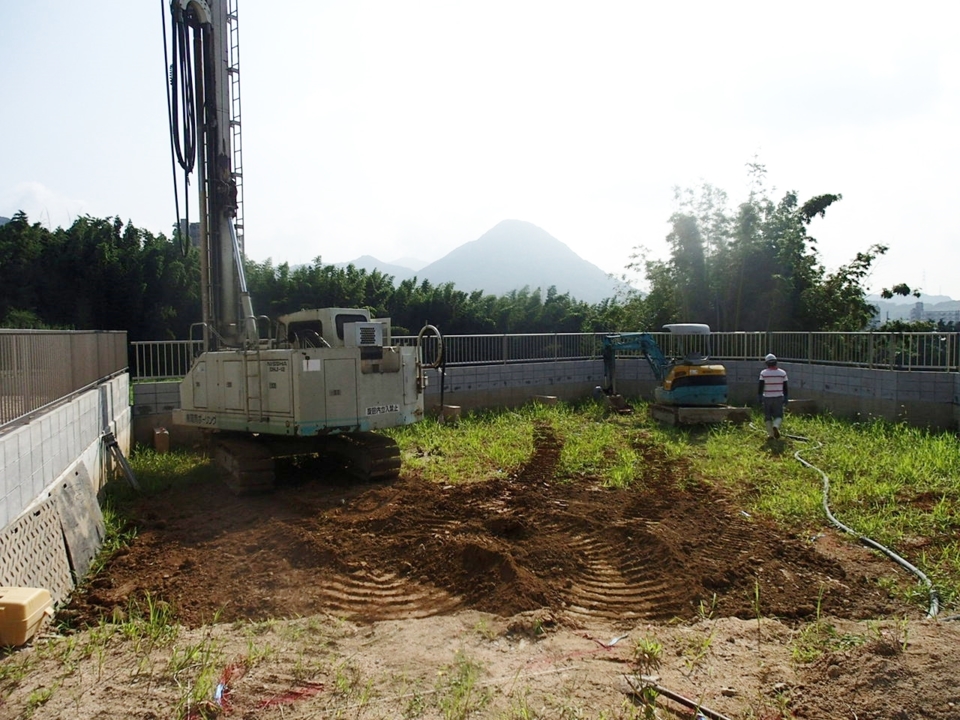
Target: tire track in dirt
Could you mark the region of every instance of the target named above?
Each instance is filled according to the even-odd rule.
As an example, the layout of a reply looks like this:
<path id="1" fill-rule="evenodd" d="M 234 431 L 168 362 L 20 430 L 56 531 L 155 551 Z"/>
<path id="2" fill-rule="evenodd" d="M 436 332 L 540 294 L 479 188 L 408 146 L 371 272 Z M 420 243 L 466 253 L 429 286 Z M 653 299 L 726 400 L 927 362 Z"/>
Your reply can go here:
<path id="1" fill-rule="evenodd" d="M 645 619 L 649 620 L 667 618 L 680 614 L 683 608 L 682 598 L 678 598 L 674 583 L 665 578 L 649 557 L 631 559 L 637 549 L 627 542 L 615 545 L 593 537 L 574 537 L 569 549 L 584 560 L 585 565 L 571 582 L 567 599 L 567 610 L 571 615 L 585 619 L 598 618 L 615 621 Z"/>
<path id="2" fill-rule="evenodd" d="M 260 497 L 232 498 L 215 482 L 178 487 L 142 500 L 132 509 L 140 532 L 134 544 L 114 558 L 90 586 L 76 596 L 66 614 L 91 624 L 147 594 L 172 604 L 184 624 L 199 625 L 215 617 L 224 622 L 328 613 L 361 621 L 428 617 L 469 608 L 507 616 L 546 608 L 579 624 L 595 619 L 616 623 L 696 617 L 702 603 L 719 615 L 753 618 L 758 589 L 765 615 L 812 619 L 818 610 L 853 618 L 906 612 L 878 587 L 873 577 L 849 576 L 839 561 L 761 521 L 745 516 L 735 502 L 692 478 L 688 468 L 640 434 L 633 441 L 641 457 L 635 481 L 629 489 L 607 489 L 593 479 L 557 477 L 563 441 L 549 426 L 536 427 L 534 450 L 528 463 L 514 475 L 454 486 L 426 482 L 406 473 L 390 484 L 359 485 L 331 474 Z"/>
<path id="3" fill-rule="evenodd" d="M 460 600 L 437 588 L 419 584 L 394 573 L 360 571 L 349 575 L 331 575 L 317 593 L 317 599 L 325 605 L 331 614 L 349 616 L 362 615 L 368 619 L 385 620 L 426 617 L 454 612 L 463 605 Z"/>

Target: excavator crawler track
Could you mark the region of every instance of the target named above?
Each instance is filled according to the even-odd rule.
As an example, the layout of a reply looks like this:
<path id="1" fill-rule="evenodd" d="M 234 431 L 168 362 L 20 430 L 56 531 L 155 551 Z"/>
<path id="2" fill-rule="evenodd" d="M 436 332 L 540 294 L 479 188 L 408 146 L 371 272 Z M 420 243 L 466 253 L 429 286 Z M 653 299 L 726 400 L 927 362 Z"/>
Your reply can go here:
<path id="1" fill-rule="evenodd" d="M 218 436 L 212 439 L 214 461 L 225 484 L 237 495 L 243 495 L 269 492 L 275 488 L 275 464 L 273 455 L 268 447 L 254 437 Z"/>
<path id="2" fill-rule="evenodd" d="M 329 435 L 312 438 L 276 438 L 248 435 L 216 434 L 210 439 L 214 461 L 225 484 L 238 496 L 272 491 L 276 483 L 276 458 L 303 456 L 318 456 L 319 466 L 347 472 L 362 482 L 379 482 L 395 480 L 399 475 L 401 466 L 399 447 L 395 441 L 387 437 L 368 432 Z"/>
<path id="3" fill-rule="evenodd" d="M 328 454 L 338 459 L 349 473 L 361 481 L 388 481 L 396 479 L 400 474 L 401 462 L 399 447 L 395 441 L 387 437 L 367 432 L 359 432 L 323 437 L 320 443 L 322 454 Z"/>

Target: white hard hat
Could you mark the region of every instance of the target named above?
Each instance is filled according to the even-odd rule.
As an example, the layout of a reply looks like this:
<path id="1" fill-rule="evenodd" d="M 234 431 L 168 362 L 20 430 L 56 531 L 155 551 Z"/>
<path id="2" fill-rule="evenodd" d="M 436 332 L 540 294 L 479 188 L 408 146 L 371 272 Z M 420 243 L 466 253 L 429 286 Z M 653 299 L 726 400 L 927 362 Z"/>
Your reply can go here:
<path id="1" fill-rule="evenodd" d="M 771 353 L 765 356 L 764 360 L 768 363 L 776 363 L 777 359 L 775 355 Z"/>

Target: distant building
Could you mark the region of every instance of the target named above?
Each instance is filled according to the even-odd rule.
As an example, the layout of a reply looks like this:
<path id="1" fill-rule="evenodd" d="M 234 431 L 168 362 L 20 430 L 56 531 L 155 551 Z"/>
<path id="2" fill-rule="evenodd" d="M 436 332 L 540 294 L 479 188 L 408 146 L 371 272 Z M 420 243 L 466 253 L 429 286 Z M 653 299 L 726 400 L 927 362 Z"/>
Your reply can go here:
<path id="1" fill-rule="evenodd" d="M 960 322 L 960 310 L 924 310 L 924 302 L 916 302 L 910 312 L 910 321 L 928 321 L 949 323 L 950 322 L 956 323 Z"/>
<path id="2" fill-rule="evenodd" d="M 190 238 L 190 244 L 194 247 L 199 248 L 200 244 L 200 222 L 191 222 L 189 225 L 189 232 L 187 232 L 187 224 L 186 220 L 180 220 L 180 231 L 182 235 L 185 234 Z"/>

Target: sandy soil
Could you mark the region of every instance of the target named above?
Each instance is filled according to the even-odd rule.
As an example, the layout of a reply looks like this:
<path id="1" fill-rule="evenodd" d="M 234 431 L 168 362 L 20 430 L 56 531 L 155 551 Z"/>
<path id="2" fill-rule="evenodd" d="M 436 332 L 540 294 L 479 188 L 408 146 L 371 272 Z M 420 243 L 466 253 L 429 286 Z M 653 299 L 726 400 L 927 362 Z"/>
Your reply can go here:
<path id="1" fill-rule="evenodd" d="M 628 680 L 644 670 L 661 686 L 731 718 L 959 718 L 960 696 L 954 677 L 960 656 L 960 630 L 955 623 L 924 620 L 923 609 L 896 600 L 888 589 L 913 581 L 892 563 L 826 530 L 811 537 L 792 537 L 703 484 L 653 446 L 640 446 L 647 461 L 643 481 L 627 491 L 604 489 L 592 480 L 561 481 L 555 475 L 560 443 L 544 430 L 528 465 L 518 474 L 455 487 L 428 483 L 407 472 L 391 484 L 359 485 L 316 468 L 289 469 L 288 483 L 271 495 L 235 498 L 214 482 L 174 488 L 136 502 L 131 510 L 139 537 L 59 614 L 77 633 L 41 640 L 0 660 L 0 718 L 335 717 L 494 717 L 515 718 L 644 717 Z M 166 644 L 104 631 L 100 618 L 123 614 L 147 594 L 173 606 L 184 629 Z M 201 705 L 185 701 L 203 668 L 225 686 L 221 700 Z M 637 643 L 655 641 L 663 648 L 659 668 L 637 663 Z M 653 711 L 656 717 L 692 717 L 662 692 Z M 798 662 L 796 652 L 812 643 L 822 653 L 810 662 Z M 180 663 L 187 648 L 207 648 L 200 661 Z M 11 679 L 13 665 L 30 667 L 24 678 Z"/>

